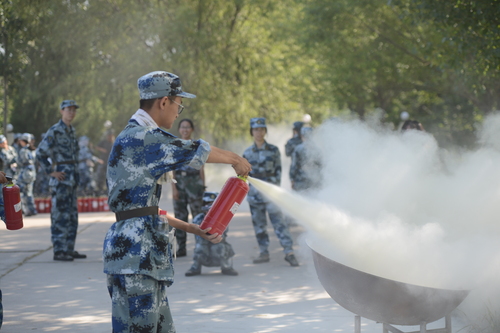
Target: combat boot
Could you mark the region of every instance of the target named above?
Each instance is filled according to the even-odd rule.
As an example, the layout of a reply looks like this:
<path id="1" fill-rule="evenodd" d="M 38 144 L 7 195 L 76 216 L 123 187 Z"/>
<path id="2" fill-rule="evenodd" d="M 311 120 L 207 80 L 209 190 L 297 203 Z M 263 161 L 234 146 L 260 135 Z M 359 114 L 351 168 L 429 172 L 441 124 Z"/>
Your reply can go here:
<path id="1" fill-rule="evenodd" d="M 200 275 L 201 273 L 201 264 L 198 262 L 196 260 L 188 271 L 186 271 L 185 276 L 193 276 Z"/>
<path id="2" fill-rule="evenodd" d="M 259 257 L 253 260 L 253 262 L 254 264 L 265 263 L 270 261 L 270 257 L 268 253 L 260 253 Z"/>
<path id="3" fill-rule="evenodd" d="M 290 253 L 285 256 L 285 260 L 292 266 L 295 267 L 299 266 L 299 264 L 296 258 L 293 253 Z"/>
<path id="4" fill-rule="evenodd" d="M 73 256 L 70 255 L 65 253 L 66 252 L 59 251 L 55 253 L 54 252 L 53 260 L 58 261 L 72 261 L 74 260 Z"/>
<path id="5" fill-rule="evenodd" d="M 232 264 L 230 264 L 228 259 L 221 259 L 221 273 L 225 275 L 233 276 L 237 276 L 238 274 L 238 273 L 232 266 Z"/>

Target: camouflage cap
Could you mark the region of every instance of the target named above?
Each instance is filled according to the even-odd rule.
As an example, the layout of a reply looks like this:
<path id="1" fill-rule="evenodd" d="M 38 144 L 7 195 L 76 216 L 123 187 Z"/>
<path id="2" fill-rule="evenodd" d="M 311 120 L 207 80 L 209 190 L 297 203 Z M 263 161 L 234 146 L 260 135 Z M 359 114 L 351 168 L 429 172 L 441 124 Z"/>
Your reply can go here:
<path id="1" fill-rule="evenodd" d="M 255 118 L 251 118 L 250 121 L 250 126 L 252 129 L 255 128 L 266 128 L 266 119 L 262 117 L 257 117 Z"/>
<path id="2" fill-rule="evenodd" d="M 63 100 L 60 105 L 60 108 L 61 110 L 65 108 L 66 107 L 75 106 L 76 108 L 80 108 L 79 107 L 74 100 Z"/>
<path id="3" fill-rule="evenodd" d="M 304 123 L 305 122 L 297 121 L 293 123 L 293 129 L 299 131 L 301 131 L 299 130 L 303 127 Z"/>
<path id="4" fill-rule="evenodd" d="M 25 141 L 29 143 L 31 141 L 32 137 L 33 136 L 29 133 L 24 133 L 18 138 L 21 140 Z"/>
<path id="5" fill-rule="evenodd" d="M 6 141 L 8 139 L 4 136 L 6 135 L 0 135 L 0 143 L 2 143 Z"/>
<path id="6" fill-rule="evenodd" d="M 218 195 L 218 193 L 217 192 L 213 192 L 205 191 L 203 195 L 203 204 L 206 205 L 210 204 L 214 202 Z"/>
<path id="7" fill-rule="evenodd" d="M 163 71 L 156 71 L 147 74 L 139 78 L 137 83 L 141 101 L 142 100 L 146 100 L 168 96 L 178 96 L 186 98 L 195 98 L 195 95 L 182 91 L 181 80 L 177 75 Z"/>

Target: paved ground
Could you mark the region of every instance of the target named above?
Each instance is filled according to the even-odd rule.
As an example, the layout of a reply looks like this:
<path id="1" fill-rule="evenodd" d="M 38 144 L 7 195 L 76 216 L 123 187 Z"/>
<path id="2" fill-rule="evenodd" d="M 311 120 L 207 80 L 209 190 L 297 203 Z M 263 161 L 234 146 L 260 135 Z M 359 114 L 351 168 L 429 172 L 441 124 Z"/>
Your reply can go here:
<path id="1" fill-rule="evenodd" d="M 178 332 L 326 332 L 354 332 L 354 315 L 337 305 L 323 289 L 318 280 L 307 248 L 301 241 L 302 228 L 297 226 L 291 229 L 296 240 L 296 253 L 301 263 L 300 267 L 292 268 L 283 260 L 284 256 L 275 235 L 271 231 L 271 263 L 257 265 L 251 264 L 258 251 L 248 211 L 242 204 L 242 209 L 231 222 L 228 240 L 235 248 L 234 267 L 241 275 L 234 277 L 221 275 L 218 269 L 204 268 L 201 276 L 185 277 L 184 273 L 190 266 L 194 237 L 190 236 L 188 257 L 178 258 L 175 263 L 176 275 L 175 282 L 170 289 L 169 297 L 176 326 Z M 50 220 L 48 214 L 25 218 L 25 227 L 17 231 L 0 230 L 0 286 L 3 292 L 4 320 L 2 332 L 22 333 L 27 332 L 111 332 L 110 317 L 110 302 L 102 269 L 101 251 L 104 235 L 115 217 L 110 213 L 82 213 L 80 217 L 80 225 L 77 240 L 77 250 L 88 255 L 88 259 L 71 262 L 53 262 L 49 230 Z M 363 318 L 362 333 L 382 332 L 382 325 Z M 417 331 L 418 327 L 404 327 L 404 332 Z M 442 327 L 444 322 L 438 321 L 428 328 Z"/>

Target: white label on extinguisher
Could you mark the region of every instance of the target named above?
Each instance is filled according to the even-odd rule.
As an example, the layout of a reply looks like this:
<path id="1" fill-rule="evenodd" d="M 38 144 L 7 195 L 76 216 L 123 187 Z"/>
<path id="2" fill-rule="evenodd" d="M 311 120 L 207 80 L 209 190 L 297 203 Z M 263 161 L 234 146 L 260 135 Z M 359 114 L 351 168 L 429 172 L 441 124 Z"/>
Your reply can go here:
<path id="1" fill-rule="evenodd" d="M 22 208 L 22 203 L 20 202 L 16 204 L 15 203 L 14 208 L 16 213 L 20 211 Z"/>
<path id="2" fill-rule="evenodd" d="M 230 211 L 233 215 L 236 213 L 240 205 L 236 202 L 235 202 L 231 208 Z"/>

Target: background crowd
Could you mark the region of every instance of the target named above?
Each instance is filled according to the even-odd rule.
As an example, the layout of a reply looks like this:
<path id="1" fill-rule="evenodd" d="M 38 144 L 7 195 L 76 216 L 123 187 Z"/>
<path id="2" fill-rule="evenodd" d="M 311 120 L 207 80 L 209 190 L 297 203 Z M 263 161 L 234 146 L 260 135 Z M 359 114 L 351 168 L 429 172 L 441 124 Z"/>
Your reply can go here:
<path id="1" fill-rule="evenodd" d="M 45 198 L 50 196 L 49 183 L 49 175 L 42 171 L 42 167 L 36 158 L 37 140 L 32 133 L 11 133 L 6 135 L 0 135 L 0 171 L 6 172 L 6 176 L 12 177 L 15 183 L 20 187 L 23 206 L 23 215 L 28 216 L 37 214 L 34 198 L 38 197 Z M 104 125 L 103 133 L 98 143 L 94 145 L 87 136 L 79 136 L 78 141 L 79 151 L 77 164 L 80 176 L 77 193 L 78 197 L 107 195 L 106 180 L 106 165 L 111 148 L 115 138 L 114 131 L 111 127 L 111 122 L 107 121 Z M 44 139 L 45 133 L 41 135 L 40 140 Z"/>

